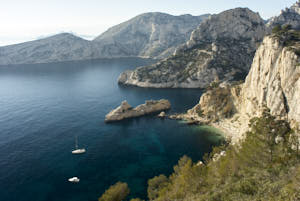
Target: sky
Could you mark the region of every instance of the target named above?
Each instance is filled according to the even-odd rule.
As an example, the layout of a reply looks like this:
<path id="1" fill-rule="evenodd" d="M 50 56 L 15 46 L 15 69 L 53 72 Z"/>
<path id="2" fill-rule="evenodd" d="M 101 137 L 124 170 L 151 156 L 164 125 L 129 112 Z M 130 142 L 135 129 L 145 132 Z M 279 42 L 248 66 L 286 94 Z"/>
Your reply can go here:
<path id="1" fill-rule="evenodd" d="M 281 10 L 292 5 L 297 0 L 107 0 L 14 0 L 0 0 L 0 46 L 18 43 L 41 38 L 63 32 L 70 32 L 87 39 L 91 39 L 99 35 L 105 31 L 110 27 L 125 21 L 137 15 L 147 12 L 162 12 L 174 15 L 188 14 L 199 15 L 209 13 L 216 14 L 228 9 L 239 7 L 247 7 L 254 11 L 259 13 L 265 20 L 279 14 Z"/>

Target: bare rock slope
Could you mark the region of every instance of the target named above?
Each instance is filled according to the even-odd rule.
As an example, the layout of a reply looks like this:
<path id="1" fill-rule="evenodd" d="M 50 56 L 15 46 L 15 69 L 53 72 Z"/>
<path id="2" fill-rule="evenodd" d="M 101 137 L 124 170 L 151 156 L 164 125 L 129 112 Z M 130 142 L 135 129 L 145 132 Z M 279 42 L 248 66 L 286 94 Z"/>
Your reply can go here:
<path id="1" fill-rule="evenodd" d="M 130 20 L 113 27 L 109 29 L 94 40 L 100 44 L 101 48 L 100 52 L 102 56 L 111 57 L 118 55 L 136 56 L 154 58 L 164 58 L 171 55 L 179 45 L 187 41 L 192 31 L 198 27 L 201 22 L 210 16 L 207 14 L 199 16 L 185 15 L 175 16 L 163 13 L 155 12 L 147 13 L 137 16 Z"/>
<path id="2" fill-rule="evenodd" d="M 190 39 L 186 44 L 177 49 L 174 55 L 153 65 L 144 67 L 140 67 L 133 71 L 127 71 L 122 74 L 119 79 L 119 84 L 129 85 L 133 85 L 141 87 L 171 88 L 204 88 L 214 81 L 229 81 L 237 79 L 243 79 L 247 74 L 250 68 L 252 60 L 259 43 L 261 42 L 266 32 L 264 20 L 259 15 L 246 8 L 237 8 L 220 13 L 217 15 L 213 15 L 202 23 L 197 29 L 192 32 Z"/>
<path id="3" fill-rule="evenodd" d="M 190 118 L 208 122 L 217 127 L 221 128 L 226 133 L 231 136 L 234 142 L 238 141 L 239 139 L 243 138 L 243 133 L 248 130 L 248 125 L 250 118 L 260 115 L 265 105 L 269 108 L 272 114 L 289 121 L 292 127 L 300 123 L 300 109 L 299 105 L 300 95 L 300 39 L 288 43 L 273 35 L 266 37 L 257 51 L 250 71 L 244 84 L 233 86 L 222 86 L 207 92 L 201 98 L 199 104 L 187 112 L 186 118 Z"/>

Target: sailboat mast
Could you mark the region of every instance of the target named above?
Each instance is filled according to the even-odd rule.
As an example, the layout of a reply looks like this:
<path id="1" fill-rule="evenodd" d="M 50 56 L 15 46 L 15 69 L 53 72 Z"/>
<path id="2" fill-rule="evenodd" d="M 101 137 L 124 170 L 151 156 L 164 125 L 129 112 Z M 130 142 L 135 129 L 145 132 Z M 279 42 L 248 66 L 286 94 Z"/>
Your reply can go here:
<path id="1" fill-rule="evenodd" d="M 76 135 L 75 140 L 75 149 L 78 149 L 78 140 Z"/>

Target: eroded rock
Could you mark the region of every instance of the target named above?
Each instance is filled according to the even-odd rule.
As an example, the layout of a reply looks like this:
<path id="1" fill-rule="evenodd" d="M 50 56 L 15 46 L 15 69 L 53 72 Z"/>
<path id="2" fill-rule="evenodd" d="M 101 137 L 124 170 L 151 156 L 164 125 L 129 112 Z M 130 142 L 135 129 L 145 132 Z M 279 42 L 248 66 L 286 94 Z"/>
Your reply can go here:
<path id="1" fill-rule="evenodd" d="M 150 100 L 145 102 L 145 104 L 142 104 L 134 108 L 131 107 L 127 102 L 128 101 L 123 101 L 120 106 L 108 113 L 105 118 L 105 122 L 109 122 L 118 121 L 125 119 L 137 117 L 152 113 L 170 109 L 171 105 L 169 101 L 164 99 L 160 99 L 162 100 Z"/>

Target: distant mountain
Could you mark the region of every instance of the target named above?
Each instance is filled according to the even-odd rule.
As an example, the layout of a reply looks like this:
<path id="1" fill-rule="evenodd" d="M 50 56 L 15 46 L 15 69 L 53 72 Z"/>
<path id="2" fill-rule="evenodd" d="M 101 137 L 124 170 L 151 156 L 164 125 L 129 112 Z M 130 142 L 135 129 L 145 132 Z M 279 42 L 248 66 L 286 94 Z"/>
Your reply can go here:
<path id="1" fill-rule="evenodd" d="M 286 24 L 292 25 L 292 28 L 299 30 L 300 30 L 300 1 L 298 1 L 289 8 L 287 8 L 281 11 L 280 15 L 275 17 L 271 18 L 267 24 L 267 26 L 271 28 L 275 26 L 276 25 L 288 25 Z"/>
<path id="2" fill-rule="evenodd" d="M 108 57 L 114 56 L 120 54 L 126 53 L 130 56 L 136 56 L 158 58 L 163 58 L 172 54 L 177 46 L 185 42 L 189 39 L 191 33 L 203 20 L 208 18 L 211 15 L 205 14 L 207 15 L 196 16 L 188 15 L 174 16 L 163 13 L 153 12 L 155 13 L 146 13 L 138 16 L 126 22 L 120 24 L 111 28 L 107 31 L 99 36 L 94 41 L 101 43 L 101 55 L 104 55 Z M 119 54 L 116 50 L 122 51 Z"/>
<path id="3" fill-rule="evenodd" d="M 97 58 L 97 46 L 90 42 L 81 38 L 68 33 L 64 33 L 37 40 L 14 45 L 5 46 L 0 48 L 0 65 L 13 64 L 23 64 L 42 63 L 46 63 L 62 61 L 80 60 L 83 59 Z"/>
<path id="4" fill-rule="evenodd" d="M 188 15 L 174 16 L 162 13 L 147 13 L 138 16 L 128 21 L 113 27 L 92 41 L 86 40 L 69 33 L 64 33 L 37 40 L 9 46 L 0 47 L 0 65 L 15 64 L 21 64 L 44 63 L 65 61 L 106 58 L 133 57 L 152 57 L 163 58 L 172 54 L 178 45 L 187 41 L 191 33 L 204 19 L 208 18 L 209 15 L 195 16 Z"/>
<path id="5" fill-rule="evenodd" d="M 139 68 L 133 71 L 124 72 L 119 79 L 119 83 L 127 85 L 133 85 L 142 87 L 173 88 L 204 88 L 208 86 L 213 82 L 222 82 L 243 79 L 247 74 L 250 68 L 256 49 L 266 33 L 265 21 L 258 14 L 253 12 L 247 8 L 238 8 L 229 10 L 216 15 L 212 15 L 209 19 L 205 20 L 197 29 L 192 32 L 190 39 L 186 44 L 176 50 L 174 55 L 153 65 Z"/>

